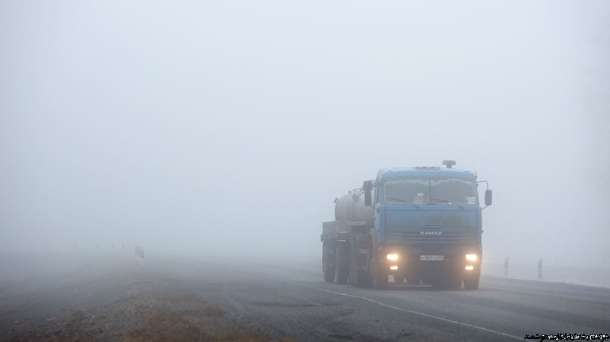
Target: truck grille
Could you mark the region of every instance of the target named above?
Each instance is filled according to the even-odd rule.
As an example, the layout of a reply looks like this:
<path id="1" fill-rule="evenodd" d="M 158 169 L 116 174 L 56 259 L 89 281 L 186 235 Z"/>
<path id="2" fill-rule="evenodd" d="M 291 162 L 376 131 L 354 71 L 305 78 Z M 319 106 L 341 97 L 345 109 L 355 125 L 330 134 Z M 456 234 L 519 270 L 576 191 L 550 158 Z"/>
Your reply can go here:
<path id="1" fill-rule="evenodd" d="M 433 232 L 426 231 L 422 232 L 417 231 L 415 232 L 393 232 L 388 234 L 388 237 L 393 240 L 402 240 L 406 243 L 435 243 L 433 244 L 444 243 L 448 244 L 457 243 L 455 244 L 471 242 L 476 239 L 476 235 L 472 233 L 458 232 L 439 231 Z"/>

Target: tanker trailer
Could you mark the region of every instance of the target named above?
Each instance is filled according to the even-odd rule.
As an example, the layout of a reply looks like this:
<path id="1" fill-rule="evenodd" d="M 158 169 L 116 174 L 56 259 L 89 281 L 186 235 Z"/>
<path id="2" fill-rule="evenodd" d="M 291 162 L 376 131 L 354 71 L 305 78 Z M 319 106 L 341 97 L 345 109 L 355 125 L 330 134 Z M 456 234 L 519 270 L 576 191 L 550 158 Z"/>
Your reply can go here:
<path id="1" fill-rule="evenodd" d="M 323 222 L 323 232 L 321 238 L 323 242 L 323 265 L 324 279 L 330 282 L 335 281 L 340 284 L 345 284 L 349 279 L 352 284 L 364 285 L 368 283 L 368 276 L 366 272 L 366 263 L 369 259 L 368 254 L 371 248 L 370 243 L 370 231 L 373 227 L 374 216 L 372 207 L 365 204 L 365 194 L 362 188 L 357 188 L 340 197 L 335 199 L 335 221 Z M 356 246 L 360 247 L 358 252 Z"/>

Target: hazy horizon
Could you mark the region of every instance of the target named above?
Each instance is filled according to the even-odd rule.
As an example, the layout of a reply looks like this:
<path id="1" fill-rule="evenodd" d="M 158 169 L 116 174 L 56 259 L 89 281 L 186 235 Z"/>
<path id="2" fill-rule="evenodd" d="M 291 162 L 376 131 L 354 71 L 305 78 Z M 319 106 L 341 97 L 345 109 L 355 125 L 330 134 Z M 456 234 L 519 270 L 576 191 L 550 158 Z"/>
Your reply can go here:
<path id="1" fill-rule="evenodd" d="M 325 2 L 287 3 L 279 1 L 235 2 L 4 1 L 0 6 L 1 33 L 0 80 L 0 246 L 4 251 L 23 252 L 59 251 L 88 246 L 130 243 L 156 250 L 196 255 L 218 254 L 278 256 L 287 260 L 297 256 L 320 256 L 321 221 L 332 220 L 334 198 L 374 177 L 379 168 L 439 164 L 444 158 L 457 160 L 457 167 L 472 169 L 494 189 L 494 205 L 483 212 L 483 249 L 490 261 L 510 256 L 515 263 L 529 263 L 542 257 L 550 265 L 605 267 L 610 263 L 609 237 L 610 138 L 610 4 L 602 1 L 480 2 Z"/>

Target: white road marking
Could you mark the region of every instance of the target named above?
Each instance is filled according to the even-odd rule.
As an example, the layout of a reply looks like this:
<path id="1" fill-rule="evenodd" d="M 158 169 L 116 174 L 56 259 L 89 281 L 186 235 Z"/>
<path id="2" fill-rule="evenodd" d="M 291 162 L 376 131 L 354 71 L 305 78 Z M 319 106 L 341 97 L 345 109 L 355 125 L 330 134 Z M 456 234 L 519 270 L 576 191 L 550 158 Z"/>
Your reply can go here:
<path id="1" fill-rule="evenodd" d="M 463 326 L 493 334 L 499 335 L 511 339 L 523 341 L 523 337 L 513 335 L 503 332 L 468 323 L 458 321 L 434 315 L 422 312 L 402 308 L 375 300 L 370 298 L 332 290 L 309 287 L 307 287 L 312 289 L 346 297 L 355 298 L 387 308 L 402 312 L 433 319 L 456 325 Z"/>

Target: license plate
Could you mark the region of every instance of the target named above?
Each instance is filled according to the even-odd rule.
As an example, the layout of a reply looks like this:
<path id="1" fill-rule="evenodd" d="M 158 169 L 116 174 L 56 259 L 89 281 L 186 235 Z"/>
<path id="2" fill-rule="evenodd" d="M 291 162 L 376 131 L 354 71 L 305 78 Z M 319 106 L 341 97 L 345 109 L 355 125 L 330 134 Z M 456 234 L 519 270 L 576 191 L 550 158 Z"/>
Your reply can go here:
<path id="1" fill-rule="evenodd" d="M 444 255 L 420 255 L 420 260 L 423 261 L 443 261 L 444 259 Z"/>

